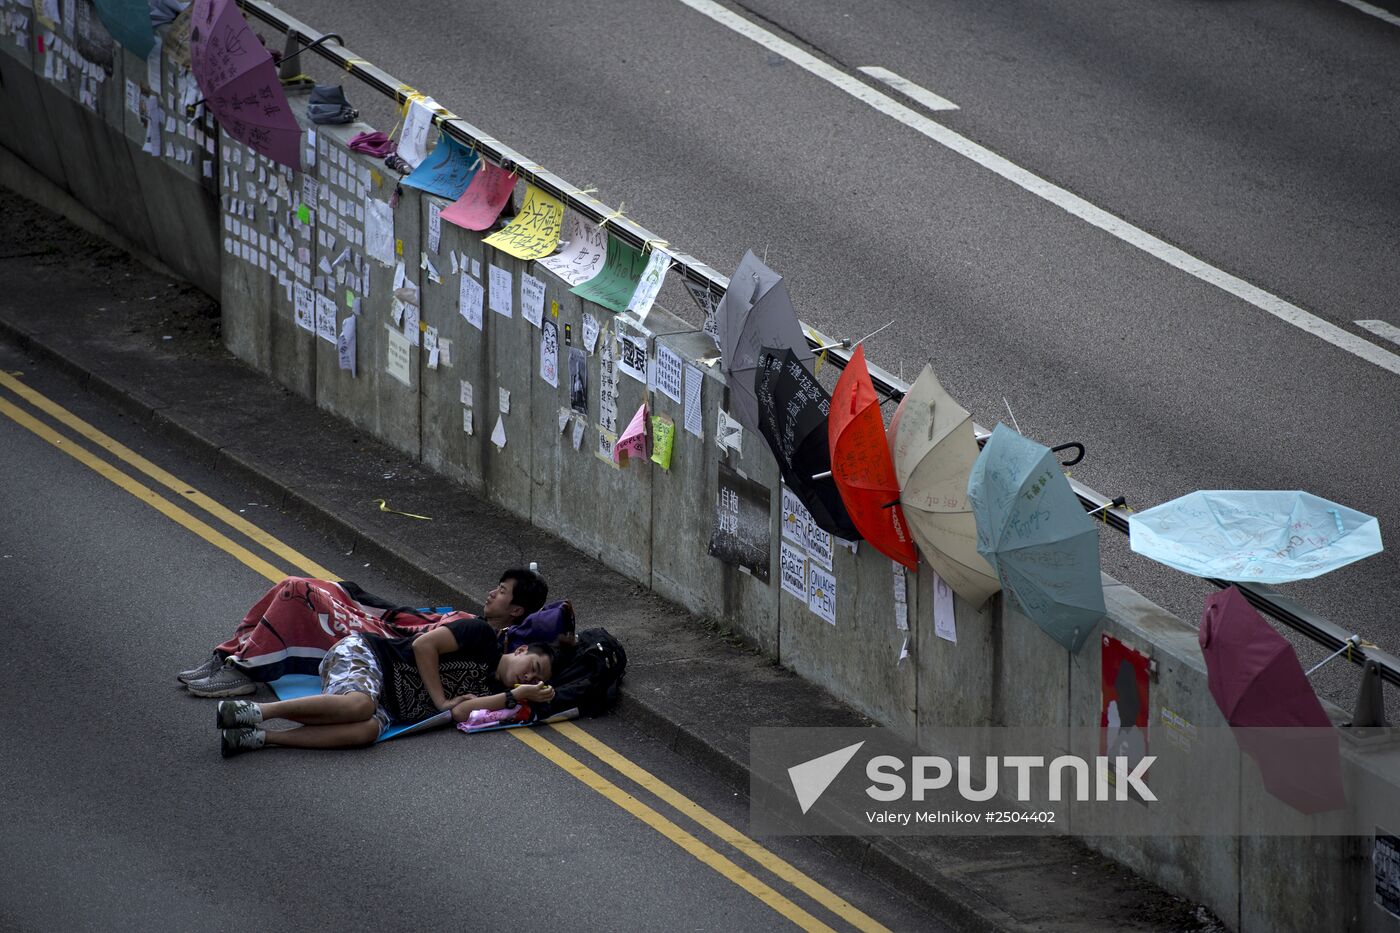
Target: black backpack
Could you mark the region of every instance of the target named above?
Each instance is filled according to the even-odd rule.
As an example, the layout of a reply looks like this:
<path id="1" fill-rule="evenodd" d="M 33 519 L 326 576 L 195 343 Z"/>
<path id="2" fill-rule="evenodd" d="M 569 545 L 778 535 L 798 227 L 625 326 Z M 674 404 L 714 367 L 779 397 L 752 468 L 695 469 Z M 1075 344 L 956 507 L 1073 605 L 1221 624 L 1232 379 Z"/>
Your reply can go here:
<path id="1" fill-rule="evenodd" d="M 590 628 L 577 633 L 577 645 L 571 661 L 549 681 L 555 686 L 555 697 L 550 703 L 536 706 L 535 717 L 542 720 L 557 715 L 570 713 L 593 717 L 606 712 L 617 700 L 627 660 L 623 646 L 603 628 Z"/>

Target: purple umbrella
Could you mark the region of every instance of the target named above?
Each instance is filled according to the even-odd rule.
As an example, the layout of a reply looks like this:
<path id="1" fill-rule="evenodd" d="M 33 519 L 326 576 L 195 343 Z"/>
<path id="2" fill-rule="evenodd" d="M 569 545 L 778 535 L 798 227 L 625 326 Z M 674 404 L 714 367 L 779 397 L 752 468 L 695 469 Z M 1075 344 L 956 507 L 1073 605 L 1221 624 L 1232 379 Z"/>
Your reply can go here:
<path id="1" fill-rule="evenodd" d="M 195 0 L 191 18 L 190 43 L 192 71 L 208 106 L 226 133 L 258 152 L 295 169 L 300 169 L 301 128 L 292 112 L 271 57 L 237 9 L 233 0 Z"/>
<path id="2" fill-rule="evenodd" d="M 1209 690 L 1235 733 L 1239 746 L 1256 760 L 1267 791 L 1303 813 L 1316 813 L 1344 806 L 1338 737 L 1306 677 L 1291 645 L 1264 620 L 1235 586 L 1213 594 L 1206 602 L 1198 637 L 1206 661 Z"/>

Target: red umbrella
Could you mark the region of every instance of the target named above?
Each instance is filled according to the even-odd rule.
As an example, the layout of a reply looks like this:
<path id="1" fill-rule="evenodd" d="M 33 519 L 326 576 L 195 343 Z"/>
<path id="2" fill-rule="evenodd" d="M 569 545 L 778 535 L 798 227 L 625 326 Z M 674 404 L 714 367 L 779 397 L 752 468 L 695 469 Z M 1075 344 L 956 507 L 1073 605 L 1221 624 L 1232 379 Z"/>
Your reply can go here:
<path id="1" fill-rule="evenodd" d="M 901 507 L 898 503 L 900 492 L 877 396 L 870 378 L 862 347 L 858 346 L 835 386 L 829 418 L 829 439 L 833 477 L 850 517 L 864 538 L 885 555 L 913 570 L 917 570 L 917 553 Z"/>
<path id="2" fill-rule="evenodd" d="M 292 112 L 271 57 L 232 0 L 196 0 L 191 15 L 190 50 L 193 74 L 210 110 L 226 133 L 258 152 L 294 169 L 300 169 L 301 128 Z"/>
<path id="3" fill-rule="evenodd" d="M 1241 748 L 1256 759 L 1267 791 L 1303 813 L 1317 813 L 1346 805 L 1341 779 L 1339 744 L 1336 732 L 1311 687 L 1290 644 L 1270 626 L 1246 600 L 1239 588 L 1232 586 L 1211 596 L 1206 602 L 1198 637 L 1207 664 L 1209 690 L 1235 733 Z"/>

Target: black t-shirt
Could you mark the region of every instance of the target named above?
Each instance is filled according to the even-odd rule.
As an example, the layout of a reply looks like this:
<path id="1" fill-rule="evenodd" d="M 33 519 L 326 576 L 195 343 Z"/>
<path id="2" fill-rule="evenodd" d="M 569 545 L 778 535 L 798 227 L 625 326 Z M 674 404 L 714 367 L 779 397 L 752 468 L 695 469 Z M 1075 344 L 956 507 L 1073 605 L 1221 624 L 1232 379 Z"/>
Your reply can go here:
<path id="1" fill-rule="evenodd" d="M 450 698 L 469 693 L 483 696 L 503 689 L 495 682 L 495 672 L 502 654 L 495 632 L 487 622 L 477 619 L 462 619 L 447 623 L 444 627 L 453 633 L 458 650 L 439 656 L 439 671 L 445 697 Z M 413 654 L 412 644 L 416 636 L 393 638 L 365 635 L 365 639 L 374 652 L 384 674 L 384 690 L 381 702 L 391 717 L 398 722 L 413 723 L 437 713 L 437 709 L 423 685 Z"/>

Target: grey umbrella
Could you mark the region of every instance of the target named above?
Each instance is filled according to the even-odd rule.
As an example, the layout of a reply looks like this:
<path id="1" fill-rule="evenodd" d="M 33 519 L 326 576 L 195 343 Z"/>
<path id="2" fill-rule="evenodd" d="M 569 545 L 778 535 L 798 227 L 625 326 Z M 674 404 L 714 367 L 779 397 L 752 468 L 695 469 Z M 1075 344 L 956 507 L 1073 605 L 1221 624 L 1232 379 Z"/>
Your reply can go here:
<path id="1" fill-rule="evenodd" d="M 760 430 L 758 406 L 754 391 L 756 373 L 760 363 L 761 348 L 791 349 L 799 361 L 809 364 L 815 359 L 807 344 L 790 297 L 781 277 L 748 251 L 731 277 L 729 286 L 716 311 L 723 357 L 721 367 L 729 382 L 730 414 L 749 430 Z"/>

